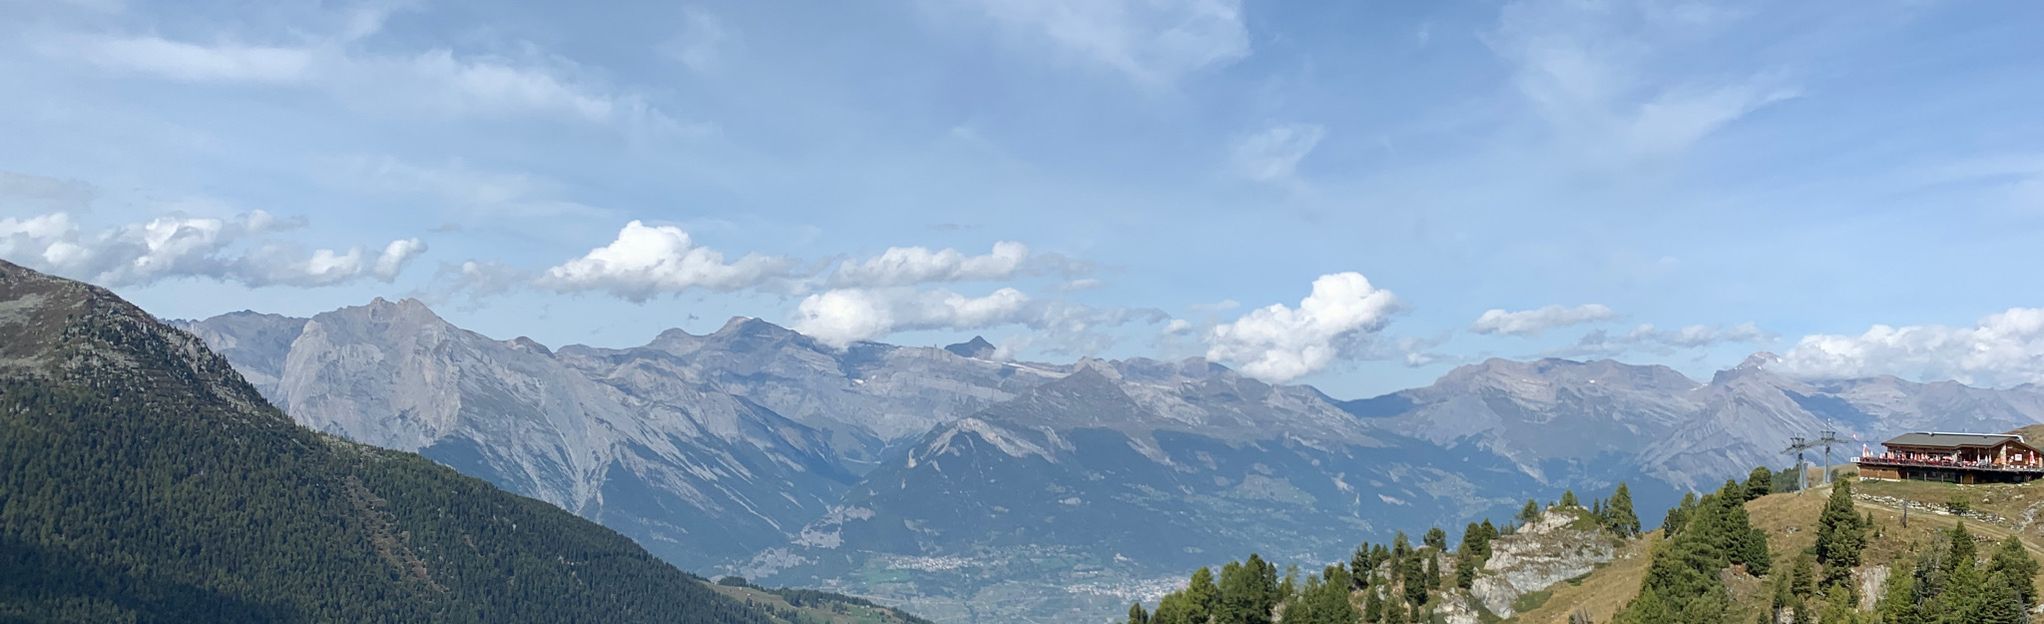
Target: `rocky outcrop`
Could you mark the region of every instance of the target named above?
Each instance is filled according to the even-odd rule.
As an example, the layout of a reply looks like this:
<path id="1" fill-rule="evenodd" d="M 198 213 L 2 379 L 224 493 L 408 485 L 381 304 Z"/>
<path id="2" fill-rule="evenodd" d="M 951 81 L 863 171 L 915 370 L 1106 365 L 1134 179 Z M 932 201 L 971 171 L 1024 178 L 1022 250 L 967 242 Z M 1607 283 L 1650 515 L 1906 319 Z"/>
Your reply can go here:
<path id="1" fill-rule="evenodd" d="M 1499 617 L 1511 617 L 1514 613 L 1513 605 L 1522 595 L 1546 589 L 1560 582 L 1586 574 L 1616 557 L 1618 541 L 1598 526 L 1586 510 L 1578 507 L 1546 511 L 1537 521 L 1521 527 L 1515 534 L 1500 537 L 1492 542 L 1492 552 L 1472 586 L 1471 593 L 1484 607 Z"/>

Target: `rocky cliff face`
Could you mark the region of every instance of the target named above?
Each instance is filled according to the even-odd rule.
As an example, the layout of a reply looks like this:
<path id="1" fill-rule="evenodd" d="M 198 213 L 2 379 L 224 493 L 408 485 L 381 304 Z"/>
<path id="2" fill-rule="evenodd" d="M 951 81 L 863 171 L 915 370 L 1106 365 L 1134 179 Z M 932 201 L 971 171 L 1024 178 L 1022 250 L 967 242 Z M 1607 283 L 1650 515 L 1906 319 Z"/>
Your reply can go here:
<path id="1" fill-rule="evenodd" d="M 1509 618 L 1515 614 L 1513 605 L 1522 595 L 1546 589 L 1566 580 L 1584 575 L 1614 558 L 1619 545 L 1618 539 L 1600 528 L 1584 508 L 1574 507 L 1547 511 L 1536 521 L 1523 526 L 1514 534 L 1498 538 L 1492 542 L 1492 553 L 1473 583 L 1469 595 L 1498 617 Z"/>
<path id="2" fill-rule="evenodd" d="M 627 369 L 648 373 L 635 382 L 640 386 L 682 381 L 747 400 L 829 434 L 831 443 L 848 459 L 865 466 L 892 445 L 920 435 L 934 426 L 987 407 L 1068 372 L 1068 367 L 994 361 L 942 349 L 862 343 L 836 350 L 793 331 L 756 319 L 736 318 L 714 333 L 699 336 L 676 330 L 667 331 L 642 348 L 612 349 L 571 346 L 560 349 L 561 359 L 591 377 L 611 380 Z"/>
<path id="3" fill-rule="evenodd" d="M 742 399 L 668 379 L 643 395 L 646 384 L 604 383 L 569 367 L 543 346 L 526 339 L 499 341 L 454 327 L 415 300 L 380 301 L 308 318 L 291 343 L 270 394 L 300 423 L 380 447 L 417 452 L 512 491 L 545 500 L 629 534 L 657 554 L 687 566 L 706 566 L 782 540 L 786 530 L 815 518 L 853 479 L 821 433 Z"/>

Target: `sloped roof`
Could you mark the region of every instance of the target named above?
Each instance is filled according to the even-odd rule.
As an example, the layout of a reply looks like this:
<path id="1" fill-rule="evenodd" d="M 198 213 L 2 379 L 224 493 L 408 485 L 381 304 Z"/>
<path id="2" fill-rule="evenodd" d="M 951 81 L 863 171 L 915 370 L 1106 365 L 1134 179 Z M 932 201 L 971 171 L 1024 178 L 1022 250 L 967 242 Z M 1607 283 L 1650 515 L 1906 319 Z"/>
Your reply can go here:
<path id="1" fill-rule="evenodd" d="M 2020 436 L 2000 434 L 1949 433 L 1916 432 L 1900 435 L 1883 443 L 1888 446 L 1913 446 L 1959 448 L 1964 447 L 1992 447 L 2010 441 L 2021 442 Z"/>

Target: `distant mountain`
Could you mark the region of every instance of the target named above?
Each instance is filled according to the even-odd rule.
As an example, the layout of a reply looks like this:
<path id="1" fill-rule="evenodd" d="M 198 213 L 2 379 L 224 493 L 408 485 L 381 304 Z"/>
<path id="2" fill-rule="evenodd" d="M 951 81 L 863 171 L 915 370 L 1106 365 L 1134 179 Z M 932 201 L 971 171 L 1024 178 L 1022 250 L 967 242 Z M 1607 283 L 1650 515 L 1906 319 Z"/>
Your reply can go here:
<path id="1" fill-rule="evenodd" d="M 1643 476 L 1683 489 L 1706 490 L 1757 465 L 1782 466 L 1794 461 L 1781 453 L 1794 435 L 1815 438 L 1826 429 L 1873 444 L 1895 433 L 1918 430 L 2002 431 L 2044 421 L 2044 393 L 2032 386 L 2003 389 L 1974 388 L 1953 382 L 1913 383 L 1890 377 L 1843 380 L 1802 380 L 1767 369 L 1778 358 L 1762 352 L 1700 384 L 1666 367 L 1547 359 L 1525 362 L 1497 359 L 1455 369 L 1430 386 L 1344 403 L 1343 408 L 1377 427 L 1449 446 L 1472 445 L 1513 461 L 1521 470 L 1551 485 L 1595 489 L 1622 478 Z M 1835 448 L 1838 461 L 1857 454 L 1858 448 Z"/>
<path id="2" fill-rule="evenodd" d="M 985 359 L 993 357 L 997 351 L 996 347 L 981 336 L 974 336 L 970 341 L 945 346 L 945 350 L 962 357 Z"/>
<path id="3" fill-rule="evenodd" d="M 850 462 L 866 466 L 892 445 L 921 435 L 932 427 L 1016 396 L 1020 392 L 1063 375 L 1069 367 L 994 361 L 961 355 L 945 349 L 858 342 L 841 351 L 764 320 L 736 317 L 716 332 L 698 336 L 679 330 L 665 331 L 644 347 L 614 350 L 570 345 L 559 350 L 562 359 L 594 378 L 614 378 L 620 367 L 660 372 L 661 377 L 641 376 L 640 385 L 685 382 L 743 398 L 831 435 L 830 443 Z"/>
<path id="4" fill-rule="evenodd" d="M 529 338 L 499 341 L 450 325 L 416 300 L 378 301 L 305 319 L 281 360 L 270 395 L 301 424 L 379 447 L 416 452 L 510 490 L 545 500 L 629 534 L 650 550 L 681 565 L 701 568 L 782 540 L 789 530 L 818 516 L 856 477 L 841 467 L 826 435 L 749 401 L 633 366 L 593 380 Z M 217 343 L 233 339 L 248 317 L 233 315 L 186 324 Z M 246 370 L 276 359 L 273 352 L 262 352 L 263 358 L 242 366 Z M 638 383 L 650 374 L 658 383 Z"/>
<path id="5" fill-rule="evenodd" d="M 873 471 L 829 515 L 805 528 L 789 546 L 764 552 L 744 570 L 777 582 L 845 589 L 910 605 L 911 610 L 945 621 L 1083 620 L 1145 593 L 1181 570 L 1240 550 L 1277 545 L 1304 562 L 1342 557 L 1361 537 L 1495 513 L 1503 517 L 1533 481 L 1491 456 L 1444 451 L 1419 440 L 1371 431 L 1311 388 L 1267 385 L 1208 362 L 1086 361 L 1072 374 L 1009 401 L 933 429 Z"/>
<path id="6" fill-rule="evenodd" d="M 1549 359 L 1527 362 L 1495 359 L 1454 369 L 1429 386 L 1342 404 L 1375 427 L 1447 446 L 1471 445 L 1511 461 L 1532 477 L 1559 484 L 1612 485 L 1606 481 L 1624 476 L 1644 442 L 1663 438 L 1699 407 L 1698 383 L 1665 366 L 1634 366 L 1607 360 L 1589 362 Z"/>
<path id="7" fill-rule="evenodd" d="M 106 291 L 0 262 L 0 467 L 0 612 L 0 621 L 189 621 L 625 622 L 769 623 L 779 621 L 765 611 L 720 595 L 617 534 L 538 501 L 513 496 L 412 455 L 366 447 L 301 428 L 271 406 L 221 358 L 191 335 L 167 326 Z"/>

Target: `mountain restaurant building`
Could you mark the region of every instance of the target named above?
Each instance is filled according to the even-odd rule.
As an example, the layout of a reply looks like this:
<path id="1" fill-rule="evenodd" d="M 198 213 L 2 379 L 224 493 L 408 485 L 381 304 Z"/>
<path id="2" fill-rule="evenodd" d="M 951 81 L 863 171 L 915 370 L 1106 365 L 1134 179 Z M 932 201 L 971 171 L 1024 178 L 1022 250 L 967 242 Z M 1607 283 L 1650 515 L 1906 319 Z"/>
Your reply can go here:
<path id="1" fill-rule="evenodd" d="M 1884 443 L 1885 451 L 1878 454 L 1865 451 L 1858 461 L 1861 478 L 1897 480 L 1925 480 L 1965 484 L 2021 482 L 2044 478 L 2044 452 L 2026 443 L 2021 436 L 2012 434 L 1920 432 L 1900 435 Z"/>

